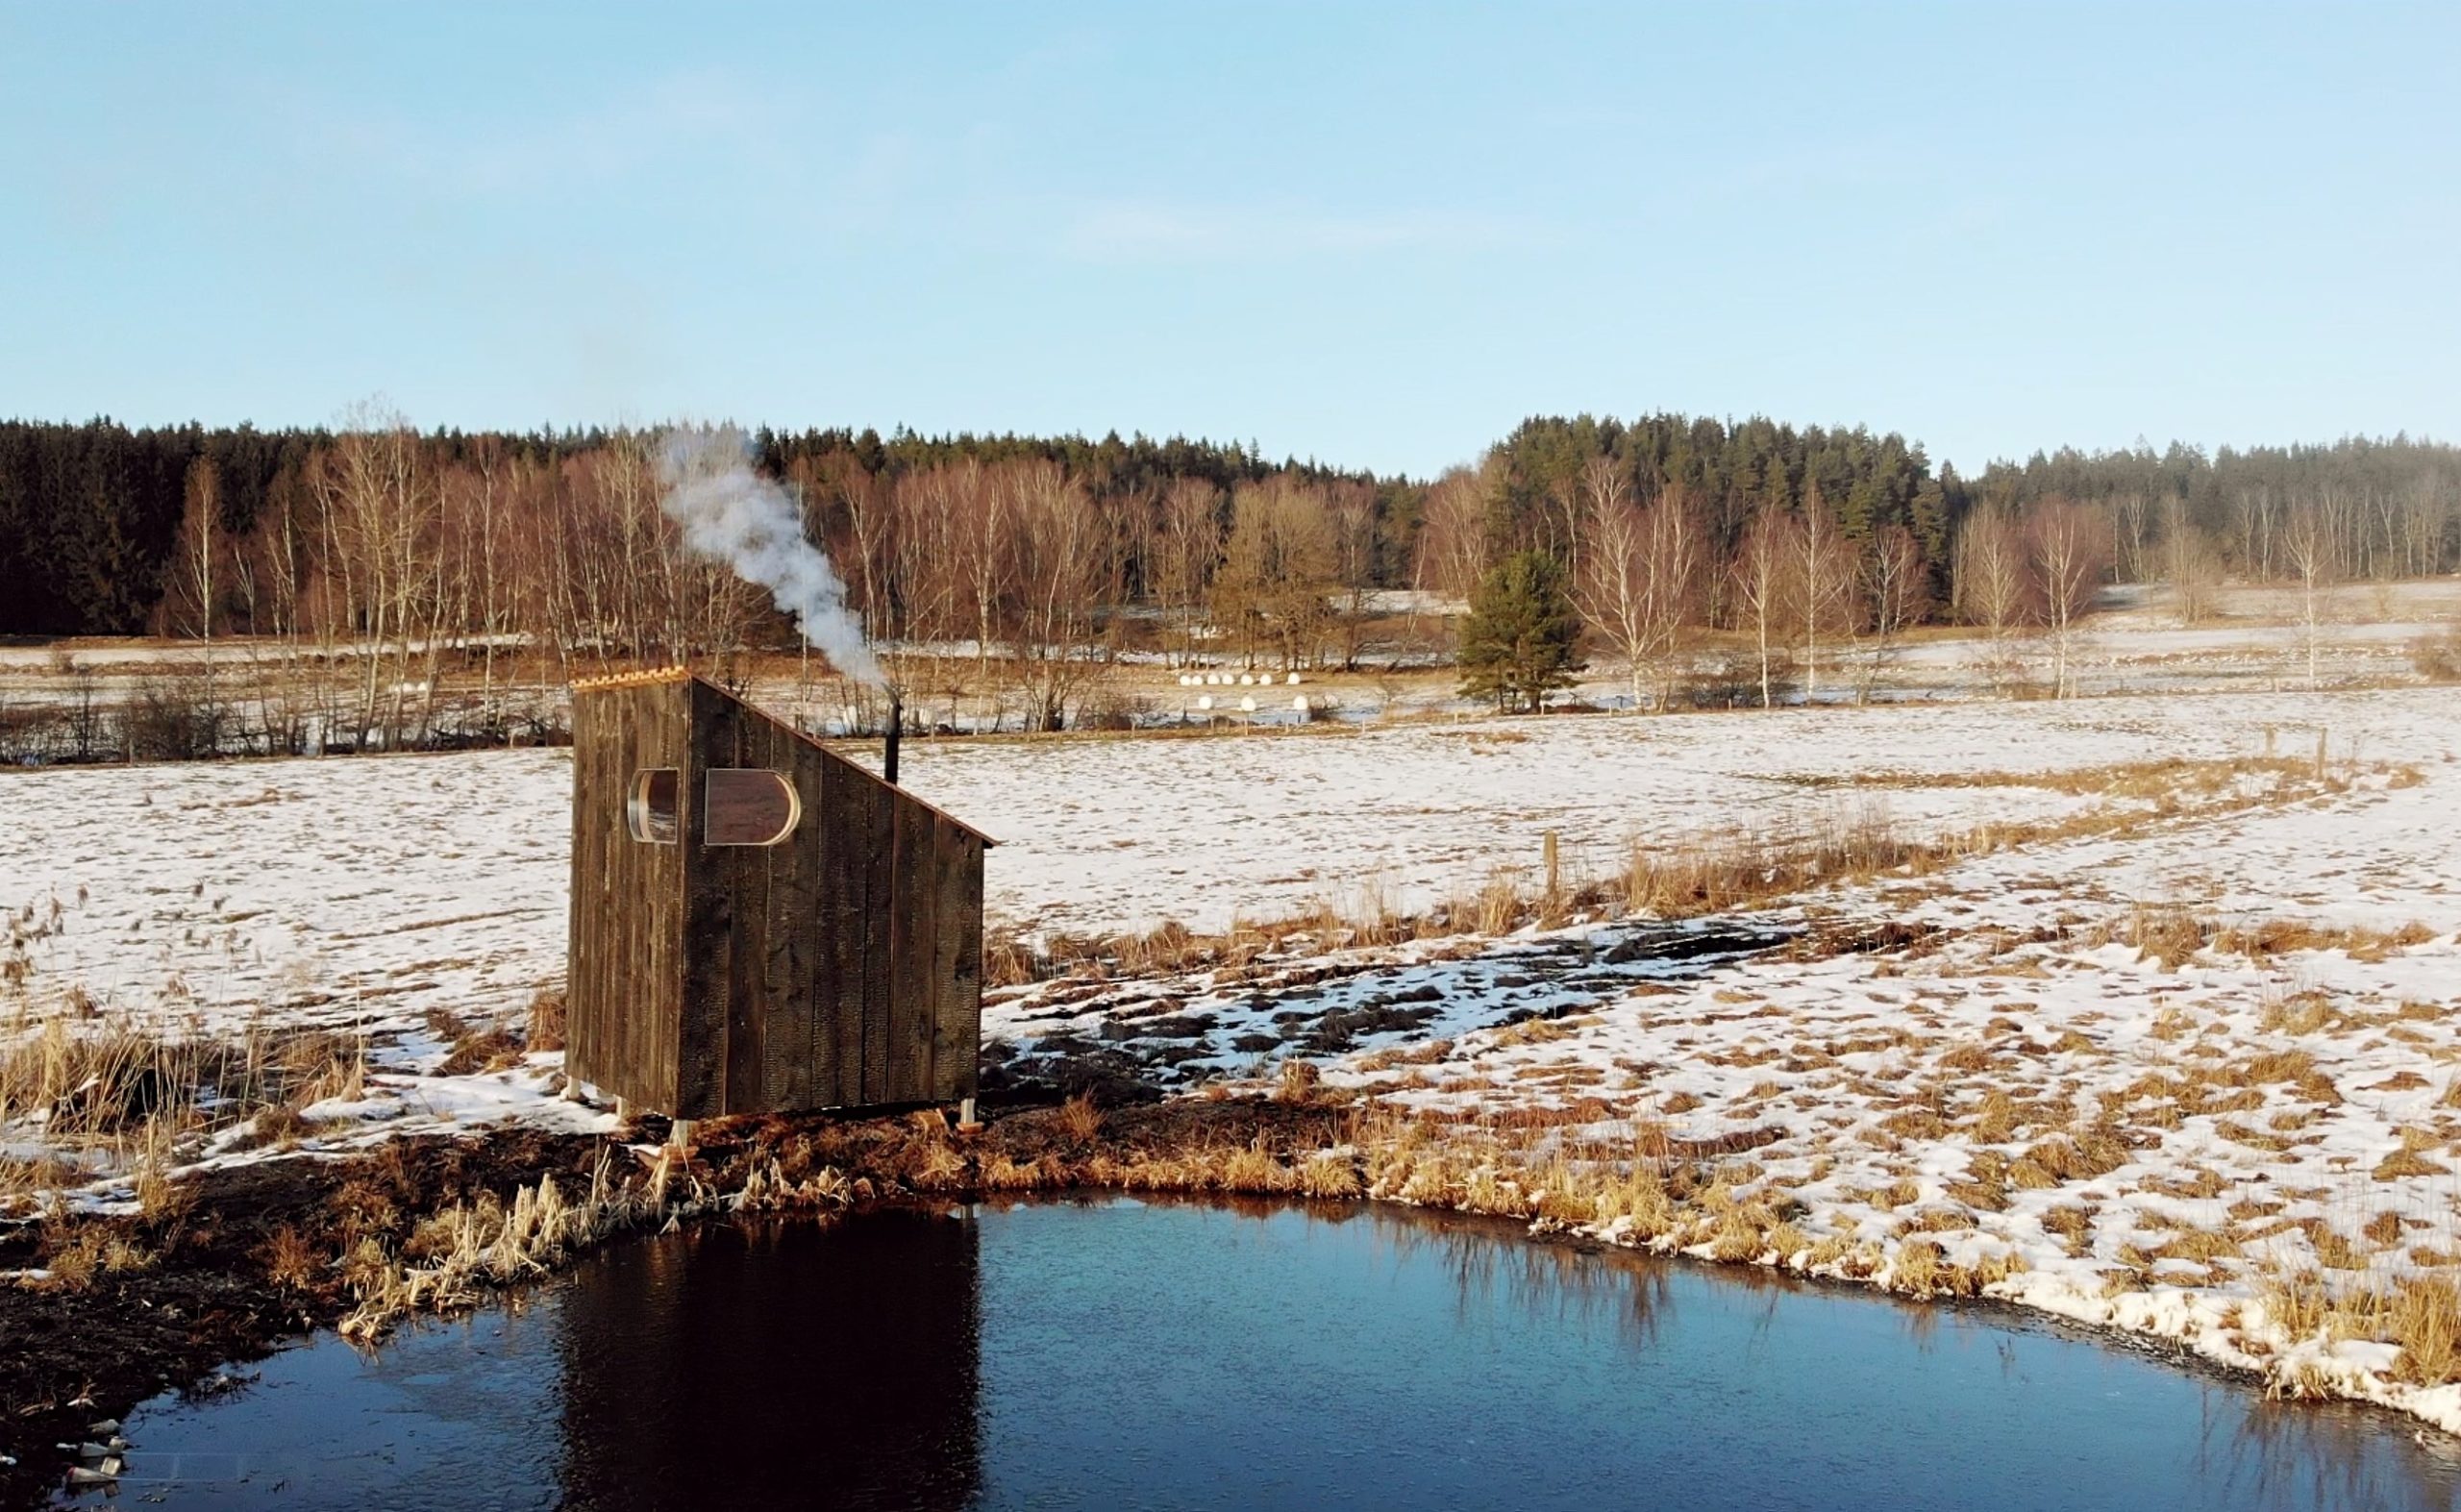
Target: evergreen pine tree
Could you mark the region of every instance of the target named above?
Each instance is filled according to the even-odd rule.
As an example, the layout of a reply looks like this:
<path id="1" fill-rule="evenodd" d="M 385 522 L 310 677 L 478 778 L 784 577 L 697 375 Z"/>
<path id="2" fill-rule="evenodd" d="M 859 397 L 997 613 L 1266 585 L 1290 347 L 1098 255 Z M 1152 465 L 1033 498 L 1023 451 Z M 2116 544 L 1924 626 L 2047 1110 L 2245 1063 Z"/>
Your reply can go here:
<path id="1" fill-rule="evenodd" d="M 1494 700 L 1499 711 L 1537 710 L 1547 691 L 1569 685 L 1581 664 L 1576 655 L 1580 623 L 1565 584 L 1562 567 L 1546 552 L 1525 551 L 1504 558 L 1481 581 L 1463 624 L 1459 655 L 1463 697 Z"/>

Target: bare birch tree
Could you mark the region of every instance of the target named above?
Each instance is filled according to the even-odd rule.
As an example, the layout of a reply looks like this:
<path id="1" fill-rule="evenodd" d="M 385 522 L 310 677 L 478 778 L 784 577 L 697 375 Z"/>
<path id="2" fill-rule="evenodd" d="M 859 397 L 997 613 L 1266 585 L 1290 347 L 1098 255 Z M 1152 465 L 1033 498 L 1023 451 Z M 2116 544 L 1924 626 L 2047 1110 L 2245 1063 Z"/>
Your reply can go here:
<path id="1" fill-rule="evenodd" d="M 2185 499 L 2175 496 L 2169 502 L 2169 517 L 2162 545 L 2164 577 L 2173 591 L 2176 612 L 2183 627 L 2201 625 L 2212 613 L 2214 597 L 2222 577 L 2221 552 L 2209 535 L 2188 519 Z"/>
<path id="2" fill-rule="evenodd" d="M 1457 466 L 1446 472 L 1429 490 L 1420 533 L 1416 582 L 1422 590 L 1455 599 L 1465 599 L 1486 574 L 1488 562 L 1486 483 L 1480 473 Z"/>
<path id="3" fill-rule="evenodd" d="M 2322 627 L 2332 585 L 2340 571 L 2339 542 L 2330 517 L 2317 502 L 2303 499 L 2291 508 L 2279 537 L 2285 563 L 2292 574 L 2299 595 L 2299 616 L 2309 688 L 2319 687 Z"/>
<path id="4" fill-rule="evenodd" d="M 1018 607 L 1014 648 L 1031 712 L 1037 729 L 1059 731 L 1079 691 L 1104 669 L 1092 653 L 1096 611 L 1106 588 L 1106 537 L 1101 518 L 1082 486 L 1053 462 L 1034 461 L 1018 464 L 1010 473 Z"/>
<path id="5" fill-rule="evenodd" d="M 1815 483 L 1807 485 L 1802 508 L 1787 535 L 1792 558 L 1787 574 L 1793 620 L 1802 637 L 1805 699 L 1808 703 L 1817 697 L 1820 649 L 1824 639 L 1852 632 L 1855 619 L 1856 568 L 1852 549 L 1845 540 L 1834 516 Z"/>
<path id="6" fill-rule="evenodd" d="M 1869 637 L 1865 646 L 1857 686 L 1857 704 L 1867 704 L 1880 673 L 1896 650 L 1899 635 L 1927 612 L 1926 566 L 1920 543 L 1904 526 L 1890 525 L 1875 533 L 1859 558 L 1860 597 L 1867 610 Z"/>
<path id="7" fill-rule="evenodd" d="M 1219 492 L 1210 483 L 1194 477 L 1175 480 L 1162 496 L 1154 586 L 1167 627 L 1177 637 L 1177 654 L 1183 662 L 1194 656 L 1200 620 L 1223 552 Z"/>
<path id="8" fill-rule="evenodd" d="M 1628 664 L 1630 695 L 1635 712 L 1648 701 L 1661 711 L 1670 706 L 1683 632 L 1695 608 L 1704 541 L 1700 514 L 1679 485 L 1668 485 L 1647 506 L 1637 503 L 1621 468 L 1594 463 L 1584 474 L 1578 529 L 1580 570 L 1575 581 L 1575 597 L 1588 624 Z"/>
<path id="9" fill-rule="evenodd" d="M 1968 624 L 1983 629 L 1987 637 L 1986 671 L 1995 684 L 2004 691 L 2014 672 L 2014 659 L 2009 640 L 2028 617 L 2030 582 L 2021 532 L 2004 508 L 1986 505 L 1970 513 L 1958 534 L 1954 550 L 1952 591 L 1956 609 Z"/>
<path id="10" fill-rule="evenodd" d="M 2110 538 L 2106 517 L 2094 508 L 2056 498 L 2039 501 L 2028 510 L 2024 523 L 2025 541 L 2040 614 L 2051 643 L 2053 667 L 2053 697 L 2066 698 L 2074 694 L 2074 655 L 2077 625 L 2092 607 L 2109 565 Z"/>
<path id="11" fill-rule="evenodd" d="M 1344 480 L 1326 488 L 1325 512 L 1330 547 L 1331 584 L 1340 595 L 1341 668 L 1348 673 L 1357 669 L 1375 575 L 1379 531 L 1377 493 L 1372 483 Z"/>
<path id="12" fill-rule="evenodd" d="M 1757 662 L 1761 707 L 1774 706 L 1774 665 L 1783 644 L 1796 526 L 1790 514 L 1766 506 L 1753 514 L 1744 532 L 1731 567 L 1732 597 L 1739 625 L 1752 636 Z"/>

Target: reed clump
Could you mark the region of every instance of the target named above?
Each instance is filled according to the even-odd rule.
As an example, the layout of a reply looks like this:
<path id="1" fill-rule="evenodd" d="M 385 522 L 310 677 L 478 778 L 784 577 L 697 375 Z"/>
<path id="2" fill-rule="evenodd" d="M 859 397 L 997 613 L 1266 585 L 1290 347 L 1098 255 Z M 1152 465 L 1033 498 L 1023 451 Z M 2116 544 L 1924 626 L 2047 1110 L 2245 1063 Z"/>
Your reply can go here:
<path id="1" fill-rule="evenodd" d="M 330 1097 L 357 1098 L 363 1090 L 367 1050 L 363 1038 L 326 1030 L 280 1029 L 261 1016 L 229 1032 L 208 1032 L 191 1015 L 168 1021 L 63 999 L 37 1020 L 20 1019 L 14 1037 L 0 1045 L 0 1126 L 37 1127 L 48 1151 L 38 1157 L 0 1161 L 0 1209 L 20 1208 L 66 1186 L 100 1180 L 125 1181 L 149 1215 L 172 1211 L 181 1200 L 172 1175 L 211 1137 L 243 1125 L 263 1124 L 234 1141 L 236 1148 L 306 1136 L 311 1127 L 299 1111 Z"/>
<path id="2" fill-rule="evenodd" d="M 532 1052 L 548 1052 L 565 1049 L 567 1029 L 567 996 L 562 986 L 541 988 L 533 997 L 526 1012 L 525 1049 Z"/>
<path id="3" fill-rule="evenodd" d="M 811 1167 L 795 1176 L 779 1159 L 753 1160 L 733 1192 L 720 1192 L 685 1171 L 677 1151 L 663 1151 L 644 1176 L 620 1181 L 612 1176 L 612 1151 L 602 1151 L 585 1189 L 569 1197 L 551 1172 L 504 1200 L 489 1193 L 446 1207 L 422 1220 L 397 1249 L 374 1232 L 348 1239 L 329 1264 L 345 1277 L 356 1302 L 337 1325 L 346 1338 L 376 1339 L 409 1315 L 456 1312 L 477 1304 L 494 1287 L 543 1275 L 618 1233 L 683 1221 L 708 1212 L 841 1211 L 871 1193 L 868 1182 L 856 1182 L 831 1167 Z"/>
<path id="4" fill-rule="evenodd" d="M 2265 1321 L 2285 1335 L 2291 1345 L 2366 1340 L 2397 1347 L 2391 1374 L 2397 1381 L 2430 1389 L 2461 1379 L 2461 1289 L 2449 1272 L 2417 1272 L 2381 1281 L 2336 1282 L 2325 1269 L 2275 1267 L 2259 1279 L 2258 1292 Z M 2292 1367 L 2278 1367 L 2271 1387 L 2279 1395 L 2331 1396 L 2327 1382 L 2299 1376 Z"/>

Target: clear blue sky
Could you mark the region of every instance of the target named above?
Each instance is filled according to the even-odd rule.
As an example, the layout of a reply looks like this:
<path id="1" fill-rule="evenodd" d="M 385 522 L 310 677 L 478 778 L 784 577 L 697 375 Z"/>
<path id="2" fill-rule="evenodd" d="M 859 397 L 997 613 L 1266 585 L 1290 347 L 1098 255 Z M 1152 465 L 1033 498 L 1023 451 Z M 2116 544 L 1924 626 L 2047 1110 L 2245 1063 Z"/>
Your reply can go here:
<path id="1" fill-rule="evenodd" d="M 1333 461 L 1423 473 L 1469 458 L 1529 412 L 1679 410 L 1899 429 L 1964 468 L 2044 445 L 2278 441 L 2400 430 L 2461 437 L 2461 5 L 1596 7 L 1059 5 L 690 7 L 5 3 L 0 22 L 0 415 L 314 424 L 380 392 L 423 425 L 513 426 L 729 416 L 755 423 L 1206 434 Z"/>

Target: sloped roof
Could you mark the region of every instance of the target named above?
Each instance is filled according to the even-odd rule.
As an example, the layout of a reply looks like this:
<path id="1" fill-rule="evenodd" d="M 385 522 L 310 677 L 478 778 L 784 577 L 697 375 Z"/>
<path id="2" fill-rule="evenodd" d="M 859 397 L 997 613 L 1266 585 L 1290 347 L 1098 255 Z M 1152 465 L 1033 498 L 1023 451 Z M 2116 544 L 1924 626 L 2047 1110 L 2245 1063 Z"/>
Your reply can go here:
<path id="1" fill-rule="evenodd" d="M 689 681 L 702 681 L 685 666 L 671 666 L 661 668 L 636 669 L 590 678 L 576 679 L 568 685 L 571 692 L 607 690 Z"/>
<path id="2" fill-rule="evenodd" d="M 974 825 L 919 797 L 900 784 L 895 784 L 827 746 L 823 741 L 710 680 L 681 666 L 630 671 L 573 681 L 568 686 L 573 694 L 613 691 L 682 682 L 696 683 L 758 717 L 853 773 L 886 787 L 904 801 L 912 803 L 981 840 L 987 849 L 1000 843 Z"/>

